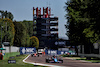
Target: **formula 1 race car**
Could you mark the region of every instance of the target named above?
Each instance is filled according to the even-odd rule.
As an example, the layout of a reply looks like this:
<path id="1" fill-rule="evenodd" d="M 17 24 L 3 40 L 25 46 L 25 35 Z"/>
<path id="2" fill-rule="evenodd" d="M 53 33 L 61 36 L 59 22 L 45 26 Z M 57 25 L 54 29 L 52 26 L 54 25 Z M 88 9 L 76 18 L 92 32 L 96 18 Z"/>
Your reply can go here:
<path id="1" fill-rule="evenodd" d="M 39 54 L 38 53 L 34 53 L 30 55 L 33 57 L 39 57 Z"/>
<path id="2" fill-rule="evenodd" d="M 54 56 L 46 58 L 46 63 L 63 63 L 63 60 L 60 58 L 55 57 L 57 56 Z"/>

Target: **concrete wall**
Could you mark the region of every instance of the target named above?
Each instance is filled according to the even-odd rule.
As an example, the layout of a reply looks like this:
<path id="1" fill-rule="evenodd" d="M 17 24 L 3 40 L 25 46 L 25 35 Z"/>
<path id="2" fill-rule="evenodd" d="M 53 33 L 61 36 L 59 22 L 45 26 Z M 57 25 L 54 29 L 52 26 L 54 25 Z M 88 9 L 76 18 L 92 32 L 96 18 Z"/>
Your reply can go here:
<path id="1" fill-rule="evenodd" d="M 11 46 L 11 52 L 19 52 L 20 47 Z M 3 44 L 3 48 L 7 50 L 3 50 L 3 53 L 9 53 L 9 46 L 4 46 Z"/>

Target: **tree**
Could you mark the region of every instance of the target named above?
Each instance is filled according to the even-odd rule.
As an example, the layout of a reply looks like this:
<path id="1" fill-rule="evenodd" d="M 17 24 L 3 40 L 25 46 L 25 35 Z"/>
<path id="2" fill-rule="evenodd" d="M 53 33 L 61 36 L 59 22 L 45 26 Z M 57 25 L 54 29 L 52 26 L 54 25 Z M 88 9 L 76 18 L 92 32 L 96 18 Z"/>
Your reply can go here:
<path id="1" fill-rule="evenodd" d="M 0 19 L 0 26 L 3 26 L 3 30 L 2 31 L 3 35 L 2 39 L 4 40 L 2 41 L 6 41 L 10 42 L 10 45 L 14 45 L 13 44 L 15 33 L 15 31 L 13 22 L 9 19 Z M 5 24 L 6 22 L 7 24 L 8 25 Z"/>
<path id="2" fill-rule="evenodd" d="M 89 50 L 86 49 L 89 49 L 92 45 L 92 44 L 98 40 L 99 38 L 100 40 L 100 21 L 99 23 L 100 9 L 99 10 L 100 1 L 98 0 L 70 0 L 70 1 L 66 3 L 65 10 L 69 13 L 67 14 L 66 15 L 66 19 L 68 19 L 68 21 L 66 25 L 65 24 L 66 28 L 70 29 L 69 30 L 68 33 L 69 39 L 70 39 L 72 44 L 78 44 L 76 45 L 80 44 L 85 45 L 86 48 L 84 48 L 88 51 L 86 52 L 89 53 Z"/>
<path id="3" fill-rule="evenodd" d="M 7 10 L 4 12 L 4 17 L 7 18 L 8 17 L 7 14 L 8 16 Z"/>
<path id="4" fill-rule="evenodd" d="M 7 9 L 6 11 L 0 10 L 0 11 L 2 18 L 8 18 L 12 20 L 13 20 L 14 17 L 12 13 L 11 12 L 7 12 Z"/>
<path id="5" fill-rule="evenodd" d="M 2 32 L 0 31 L 2 34 L 2 41 L 5 42 L 10 42 L 10 46 L 12 46 L 14 41 L 15 31 L 14 25 L 12 20 L 11 20 L 7 18 L 3 19 L 0 19 L 0 26 L 3 26 Z M 11 53 L 11 48 L 10 51 Z M 0 28 L 0 30 L 1 30 L 1 29 Z M 0 35 L 1 35 L 1 34 L 0 33 Z"/>
<path id="6" fill-rule="evenodd" d="M 31 47 L 35 47 L 38 48 L 39 46 L 39 41 L 37 37 L 36 36 L 32 36 L 31 38 L 30 36 L 30 41 Z"/>
<path id="7" fill-rule="evenodd" d="M 25 25 L 21 22 L 14 22 L 16 32 L 15 30 L 15 38 L 14 43 L 16 46 L 23 47 L 28 47 L 30 42 L 30 38 L 27 32 L 27 29 Z"/>
<path id="8" fill-rule="evenodd" d="M 12 20 L 13 20 L 14 17 L 12 13 L 10 12 L 8 12 L 8 18 Z"/>
<path id="9" fill-rule="evenodd" d="M 2 19 L 4 16 L 4 11 L 0 10 L 1 15 Z"/>
<path id="10" fill-rule="evenodd" d="M 87 13 L 89 17 L 90 22 L 88 23 L 88 27 L 84 29 L 83 33 L 84 33 L 86 38 L 88 38 L 90 43 L 93 43 L 100 39 L 100 33 L 99 35 L 100 31 L 100 23 L 99 23 L 100 9 L 99 10 L 100 3 L 99 5 L 100 1 L 98 0 L 90 0 L 87 2 L 89 2 L 88 6 Z"/>
<path id="11" fill-rule="evenodd" d="M 23 24 L 25 24 L 26 27 L 29 35 L 31 37 L 33 34 L 33 21 L 29 21 L 25 20 L 24 19 Z"/>
<path id="12" fill-rule="evenodd" d="M 84 29 L 88 26 L 87 22 L 88 24 L 89 20 L 87 13 L 87 9 L 88 1 L 84 0 L 85 1 L 81 0 L 71 0 L 71 1 L 66 3 L 65 10 L 69 13 L 67 14 L 66 15 L 66 19 L 68 19 L 68 21 L 66 27 L 67 28 L 69 29 L 68 34 L 69 38 L 73 44 L 77 44 L 86 43 L 83 41 L 87 40 L 85 38 L 84 32 L 83 34 Z"/>

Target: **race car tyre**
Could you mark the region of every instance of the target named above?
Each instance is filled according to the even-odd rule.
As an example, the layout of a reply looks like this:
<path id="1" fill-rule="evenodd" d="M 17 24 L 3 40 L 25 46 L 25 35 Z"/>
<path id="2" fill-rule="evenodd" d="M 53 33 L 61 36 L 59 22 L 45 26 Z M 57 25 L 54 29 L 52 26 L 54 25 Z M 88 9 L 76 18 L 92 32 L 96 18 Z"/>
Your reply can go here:
<path id="1" fill-rule="evenodd" d="M 49 63 L 49 61 L 50 60 L 46 59 L 46 63 Z"/>
<path id="2" fill-rule="evenodd" d="M 63 63 L 63 60 L 60 61 Z"/>
<path id="3" fill-rule="evenodd" d="M 32 53 L 31 56 L 33 57 Z"/>

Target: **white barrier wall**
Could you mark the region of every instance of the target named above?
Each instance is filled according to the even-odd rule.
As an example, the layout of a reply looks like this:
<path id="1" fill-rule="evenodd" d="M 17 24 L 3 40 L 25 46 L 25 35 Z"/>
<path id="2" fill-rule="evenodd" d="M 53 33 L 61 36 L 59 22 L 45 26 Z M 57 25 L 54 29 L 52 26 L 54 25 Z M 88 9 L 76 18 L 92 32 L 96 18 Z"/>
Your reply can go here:
<path id="1" fill-rule="evenodd" d="M 19 47 L 11 46 L 11 52 L 19 52 Z M 2 53 L 9 53 L 9 46 L 3 46 L 4 49 L 7 49 L 2 51 L 4 52 Z"/>

